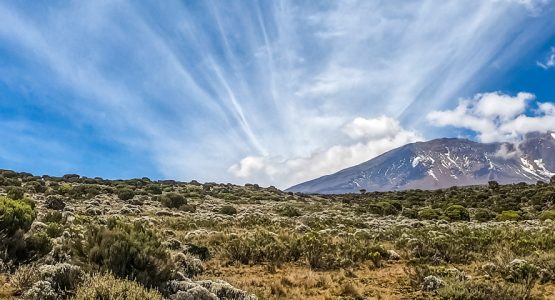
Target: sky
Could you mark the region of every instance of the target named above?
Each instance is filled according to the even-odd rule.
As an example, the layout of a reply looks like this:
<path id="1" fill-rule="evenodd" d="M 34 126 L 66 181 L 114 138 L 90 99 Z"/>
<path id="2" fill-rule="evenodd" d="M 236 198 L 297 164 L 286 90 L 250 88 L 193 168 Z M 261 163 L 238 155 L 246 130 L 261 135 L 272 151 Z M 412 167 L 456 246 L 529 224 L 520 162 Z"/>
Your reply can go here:
<path id="1" fill-rule="evenodd" d="M 274 0 L 106 1 L 3 1 L 0 5 L 0 168 L 49 175 L 76 173 L 87 177 L 174 179 L 187 181 L 249 183 L 285 188 L 368 160 L 384 152 L 408 143 L 442 137 L 461 137 L 483 142 L 519 141 L 527 132 L 555 130 L 555 1 L 545 0 L 393 1 L 357 0 L 301 1 Z"/>

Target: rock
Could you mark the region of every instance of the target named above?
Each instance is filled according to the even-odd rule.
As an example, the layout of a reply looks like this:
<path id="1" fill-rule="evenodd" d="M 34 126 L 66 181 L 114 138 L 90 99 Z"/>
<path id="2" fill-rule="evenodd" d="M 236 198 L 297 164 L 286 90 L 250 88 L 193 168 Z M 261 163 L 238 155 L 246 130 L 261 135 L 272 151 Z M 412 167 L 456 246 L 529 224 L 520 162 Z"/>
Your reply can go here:
<path id="1" fill-rule="evenodd" d="M 444 286 L 444 281 L 438 277 L 432 275 L 428 275 L 430 276 L 425 277 L 422 283 L 421 288 L 422 290 L 427 291 L 434 291 Z"/>
<path id="2" fill-rule="evenodd" d="M 401 258 L 401 257 L 396 251 L 392 250 L 387 250 L 387 255 L 390 260 L 400 260 Z"/>

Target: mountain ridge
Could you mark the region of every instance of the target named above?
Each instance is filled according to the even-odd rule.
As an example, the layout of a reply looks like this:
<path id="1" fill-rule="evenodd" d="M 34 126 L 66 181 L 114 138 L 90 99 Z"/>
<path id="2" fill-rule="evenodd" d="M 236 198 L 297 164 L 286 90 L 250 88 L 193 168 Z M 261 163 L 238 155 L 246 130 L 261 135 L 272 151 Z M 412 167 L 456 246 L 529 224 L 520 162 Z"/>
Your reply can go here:
<path id="1" fill-rule="evenodd" d="M 480 143 L 468 139 L 452 138 L 439 138 L 428 141 L 411 143 L 391 150 L 360 164 L 290 187 L 285 191 L 311 193 L 334 194 L 357 192 L 362 189 L 369 191 L 403 190 L 410 189 L 435 189 L 467 185 L 481 185 L 493 180 L 506 184 L 520 182 L 534 183 L 541 180 L 546 181 L 555 174 L 555 132 L 550 131 L 546 133 L 531 133 L 526 135 L 523 140 L 516 144 L 508 143 Z"/>

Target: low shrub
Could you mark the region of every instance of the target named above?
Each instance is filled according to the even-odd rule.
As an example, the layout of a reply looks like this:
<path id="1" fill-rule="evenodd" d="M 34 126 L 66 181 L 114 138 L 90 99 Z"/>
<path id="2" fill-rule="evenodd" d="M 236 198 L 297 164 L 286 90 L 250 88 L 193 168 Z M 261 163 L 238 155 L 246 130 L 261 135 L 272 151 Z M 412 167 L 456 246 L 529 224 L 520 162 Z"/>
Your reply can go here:
<path id="1" fill-rule="evenodd" d="M 47 198 L 45 203 L 46 207 L 46 208 L 56 210 L 62 210 L 64 209 L 66 205 L 64 201 L 64 197 L 63 197 L 59 195 L 49 195 Z"/>
<path id="2" fill-rule="evenodd" d="M 224 205 L 217 211 L 221 214 L 228 215 L 234 215 L 238 213 L 237 209 L 234 207 L 230 205 Z"/>
<path id="3" fill-rule="evenodd" d="M 7 197 L 14 200 L 20 200 L 24 198 L 25 189 L 24 191 L 24 189 L 20 187 L 16 187 L 12 186 L 13 187 L 8 187 L 6 193 L 7 191 Z"/>
<path id="4" fill-rule="evenodd" d="M 6 234 L 9 236 L 13 235 L 16 231 L 20 230 L 27 231 L 30 227 L 36 216 L 36 213 L 32 205 L 27 202 L 19 200 L 15 200 L 9 199 L 5 197 L 0 197 L 0 234 Z"/>
<path id="5" fill-rule="evenodd" d="M 495 218 L 495 213 L 491 212 L 489 209 L 483 208 L 479 208 L 474 211 L 473 219 L 480 222 L 486 222 L 491 220 Z"/>
<path id="6" fill-rule="evenodd" d="M 80 258 L 84 265 L 88 265 L 91 271 L 110 271 L 117 277 L 135 280 L 149 287 L 155 287 L 170 279 L 173 274 L 169 254 L 163 246 L 156 233 L 139 223 L 131 224 L 114 219 L 109 219 L 107 226 L 90 226 L 87 232 L 85 241 L 74 241 L 72 248 L 74 255 Z"/>
<path id="7" fill-rule="evenodd" d="M 520 213 L 517 211 L 502 211 L 501 213 L 496 216 L 496 220 L 499 221 L 518 221 L 520 218 Z"/>
<path id="8" fill-rule="evenodd" d="M 540 220 L 555 220 L 555 210 L 547 210 L 542 212 L 539 217 Z"/>
<path id="9" fill-rule="evenodd" d="M 132 300 L 163 300 L 164 298 L 158 291 L 147 289 L 135 282 L 127 280 L 115 278 L 113 275 L 107 274 L 102 275 L 97 275 L 93 276 L 84 282 L 77 290 L 74 299 L 77 300 L 103 299 L 110 300 L 117 300 L 121 299 Z"/>
<path id="10" fill-rule="evenodd" d="M 166 193 L 161 196 L 160 198 L 161 204 L 169 208 L 178 208 L 182 206 L 187 204 L 187 201 L 183 195 L 177 193 L 169 192 L 171 193 Z"/>
<path id="11" fill-rule="evenodd" d="M 132 199 L 135 195 L 134 191 L 128 188 L 117 189 L 117 195 L 119 199 L 124 201 Z"/>
<path id="12" fill-rule="evenodd" d="M 290 217 L 298 217 L 302 215 L 302 212 L 297 208 L 291 205 L 284 205 L 286 206 L 282 206 L 276 209 L 277 213 L 281 215 L 281 216 Z"/>
<path id="13" fill-rule="evenodd" d="M 448 207 L 444 210 L 444 214 L 446 218 L 450 221 L 469 221 L 470 219 L 470 215 L 467 209 L 464 207 L 460 205 L 452 205 Z"/>
<path id="14" fill-rule="evenodd" d="M 418 218 L 424 220 L 435 220 L 441 218 L 442 215 L 440 210 L 439 209 L 427 208 L 422 208 L 418 213 Z"/>
<path id="15" fill-rule="evenodd" d="M 205 271 L 205 267 L 200 259 L 191 255 L 192 254 L 177 253 L 173 258 L 174 264 L 180 272 L 190 278 L 200 275 Z"/>

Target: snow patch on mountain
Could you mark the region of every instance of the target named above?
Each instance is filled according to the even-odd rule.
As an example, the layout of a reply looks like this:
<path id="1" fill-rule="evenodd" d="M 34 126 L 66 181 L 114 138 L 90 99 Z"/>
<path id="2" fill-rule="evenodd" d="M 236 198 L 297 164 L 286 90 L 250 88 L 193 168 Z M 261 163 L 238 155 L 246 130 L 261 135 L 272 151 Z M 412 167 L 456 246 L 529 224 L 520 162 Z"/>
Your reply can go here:
<path id="1" fill-rule="evenodd" d="M 428 170 L 427 172 L 430 176 L 434 178 L 434 180 L 438 181 L 438 179 L 436 175 L 435 174 L 432 169 Z"/>
<path id="2" fill-rule="evenodd" d="M 422 158 L 418 156 L 416 157 L 412 160 L 412 167 L 414 168 L 421 162 Z"/>
<path id="3" fill-rule="evenodd" d="M 539 169 L 538 172 L 542 175 L 548 177 L 555 176 L 555 173 L 548 170 L 545 166 L 543 159 L 534 160 L 535 163 Z"/>

